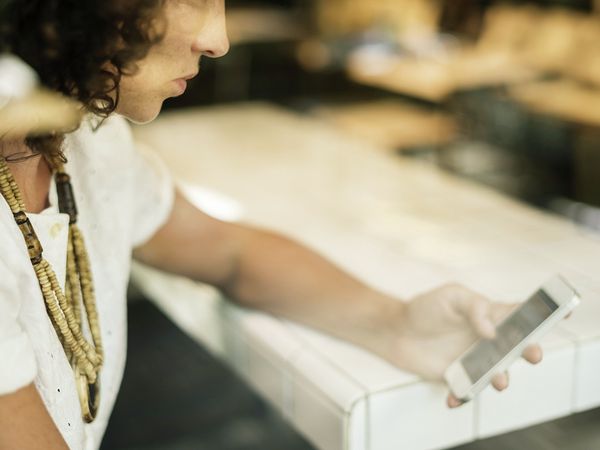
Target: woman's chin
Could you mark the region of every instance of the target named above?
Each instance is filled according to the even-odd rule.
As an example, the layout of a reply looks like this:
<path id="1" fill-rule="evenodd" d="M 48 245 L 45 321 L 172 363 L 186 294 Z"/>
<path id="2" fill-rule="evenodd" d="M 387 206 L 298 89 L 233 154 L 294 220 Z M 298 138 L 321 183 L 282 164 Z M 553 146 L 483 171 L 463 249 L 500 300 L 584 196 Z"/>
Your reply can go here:
<path id="1" fill-rule="evenodd" d="M 126 108 L 118 108 L 116 112 L 124 117 L 133 123 L 141 125 L 151 122 L 156 119 L 160 112 L 162 108 L 162 101 L 159 106 L 151 107 L 141 108 L 133 110 L 129 110 Z"/>

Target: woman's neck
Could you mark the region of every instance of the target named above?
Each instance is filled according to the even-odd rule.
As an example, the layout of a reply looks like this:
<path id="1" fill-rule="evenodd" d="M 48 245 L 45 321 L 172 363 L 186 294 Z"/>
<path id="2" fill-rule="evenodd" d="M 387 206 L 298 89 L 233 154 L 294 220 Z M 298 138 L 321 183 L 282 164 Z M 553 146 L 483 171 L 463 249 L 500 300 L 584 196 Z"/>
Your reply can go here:
<path id="1" fill-rule="evenodd" d="M 37 155 L 22 141 L 0 142 L 0 156 L 4 158 L 17 184 L 25 202 L 26 208 L 28 212 L 39 213 L 48 207 L 48 196 L 52 174 L 49 166 L 45 158 L 41 155 Z M 25 159 L 21 158 L 29 157 Z"/>

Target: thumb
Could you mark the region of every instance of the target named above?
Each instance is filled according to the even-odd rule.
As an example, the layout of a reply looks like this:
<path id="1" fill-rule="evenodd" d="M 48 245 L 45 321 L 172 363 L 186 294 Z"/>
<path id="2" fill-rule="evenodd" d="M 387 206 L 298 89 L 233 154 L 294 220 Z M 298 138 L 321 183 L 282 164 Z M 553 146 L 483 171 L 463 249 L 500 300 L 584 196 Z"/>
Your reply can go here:
<path id="1" fill-rule="evenodd" d="M 495 337 L 496 333 L 496 328 L 491 318 L 491 302 L 483 297 L 477 296 L 472 296 L 467 307 L 467 316 L 472 326 L 482 338 L 491 339 Z"/>

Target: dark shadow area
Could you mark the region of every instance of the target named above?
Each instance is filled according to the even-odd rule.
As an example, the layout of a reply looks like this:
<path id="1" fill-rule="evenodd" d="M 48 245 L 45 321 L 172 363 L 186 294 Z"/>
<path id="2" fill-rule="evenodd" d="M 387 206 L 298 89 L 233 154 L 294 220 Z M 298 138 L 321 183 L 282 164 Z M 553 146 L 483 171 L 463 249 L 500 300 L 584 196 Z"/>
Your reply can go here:
<path id="1" fill-rule="evenodd" d="M 600 449 L 600 409 L 596 409 L 525 429 L 478 441 L 452 449 L 453 450 L 585 450 Z"/>
<path id="2" fill-rule="evenodd" d="M 140 300 L 131 303 L 129 309 L 129 337 L 127 365 L 119 396 L 101 450 L 204 450 L 312 450 L 311 446 L 299 436 L 270 408 L 253 393 L 235 374 L 179 330 L 151 302 Z"/>

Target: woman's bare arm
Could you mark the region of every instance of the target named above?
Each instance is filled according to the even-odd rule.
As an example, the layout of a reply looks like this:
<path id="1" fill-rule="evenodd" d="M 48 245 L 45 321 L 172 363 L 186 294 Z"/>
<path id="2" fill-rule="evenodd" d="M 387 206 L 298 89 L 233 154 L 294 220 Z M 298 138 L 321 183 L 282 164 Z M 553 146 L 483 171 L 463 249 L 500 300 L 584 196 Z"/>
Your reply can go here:
<path id="1" fill-rule="evenodd" d="M 506 304 L 492 302 L 478 294 L 458 285 L 448 285 L 421 295 L 405 303 L 374 290 L 341 270 L 313 251 L 280 235 L 245 226 L 221 222 L 203 213 L 178 193 L 169 222 L 149 242 L 135 251 L 134 256 L 142 262 L 164 270 L 218 286 L 231 298 L 242 305 L 294 320 L 359 345 L 383 357 L 399 367 L 431 380 L 442 380 L 445 369 L 479 337 L 489 337 L 500 317 L 508 312 Z M 532 363 L 540 362 L 542 355 L 540 346 L 532 346 L 523 356 Z M 493 385 L 500 390 L 506 388 L 509 378 L 501 373 Z M 452 396 L 447 403 L 453 408 L 461 404 Z M 398 273 L 398 283 L 403 283 L 403 274 Z"/>
<path id="2" fill-rule="evenodd" d="M 0 450 L 37 450 L 41 449 L 48 450 L 69 450 L 69 448 L 49 415 L 35 386 L 32 384 L 12 394 L 0 396 Z"/>

